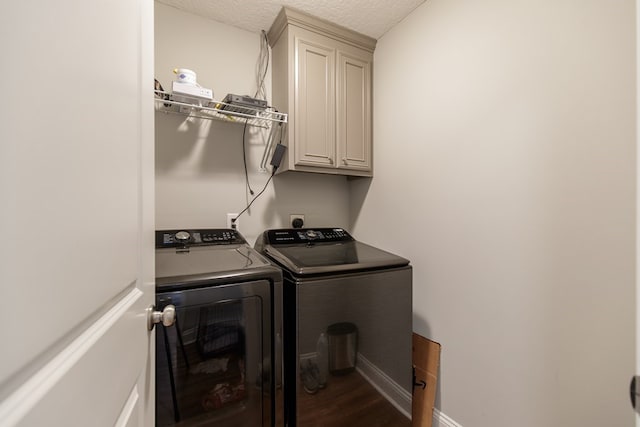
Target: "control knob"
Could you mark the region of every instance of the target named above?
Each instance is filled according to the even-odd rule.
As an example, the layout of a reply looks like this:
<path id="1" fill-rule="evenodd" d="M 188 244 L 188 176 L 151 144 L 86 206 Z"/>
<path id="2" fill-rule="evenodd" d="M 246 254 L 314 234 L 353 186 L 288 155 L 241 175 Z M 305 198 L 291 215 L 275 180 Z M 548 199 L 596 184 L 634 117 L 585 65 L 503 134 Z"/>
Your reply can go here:
<path id="1" fill-rule="evenodd" d="M 175 234 L 175 238 L 176 242 L 185 244 L 186 243 L 190 240 L 191 236 L 189 232 L 185 231 L 180 231 Z"/>

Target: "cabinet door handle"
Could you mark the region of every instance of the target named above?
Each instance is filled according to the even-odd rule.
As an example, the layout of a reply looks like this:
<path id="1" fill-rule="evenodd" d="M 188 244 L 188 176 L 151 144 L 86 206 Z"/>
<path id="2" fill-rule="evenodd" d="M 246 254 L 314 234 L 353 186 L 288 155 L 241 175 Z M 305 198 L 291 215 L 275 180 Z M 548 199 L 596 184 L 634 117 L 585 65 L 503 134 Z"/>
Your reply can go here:
<path id="1" fill-rule="evenodd" d="M 638 380 L 640 376 L 633 376 L 631 381 L 630 388 L 630 394 L 631 402 L 632 406 L 637 413 L 640 413 L 640 408 L 637 404 L 637 398 L 640 394 L 639 394 L 637 389 L 638 383 L 640 383 Z"/>
<path id="2" fill-rule="evenodd" d="M 334 163 L 332 158 L 328 158 L 328 160 L 329 164 L 333 164 Z"/>
<path id="3" fill-rule="evenodd" d="M 346 158 L 343 158 L 342 161 L 343 165 L 348 165 L 348 162 Z"/>

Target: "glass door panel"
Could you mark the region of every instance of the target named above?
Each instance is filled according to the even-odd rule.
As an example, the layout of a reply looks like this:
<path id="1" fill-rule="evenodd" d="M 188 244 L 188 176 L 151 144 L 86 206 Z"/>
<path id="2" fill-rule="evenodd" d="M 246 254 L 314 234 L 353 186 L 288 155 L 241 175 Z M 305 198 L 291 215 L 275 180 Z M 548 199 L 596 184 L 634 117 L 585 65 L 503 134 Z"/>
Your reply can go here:
<path id="1" fill-rule="evenodd" d="M 272 385 L 270 376 L 271 328 L 269 294 L 269 283 L 265 281 L 208 288 L 157 295 L 157 305 L 159 309 L 168 304 L 175 304 L 177 319 L 172 327 L 156 327 L 156 426 L 181 426 L 221 425 L 232 427 L 250 427 L 270 425 Z"/>

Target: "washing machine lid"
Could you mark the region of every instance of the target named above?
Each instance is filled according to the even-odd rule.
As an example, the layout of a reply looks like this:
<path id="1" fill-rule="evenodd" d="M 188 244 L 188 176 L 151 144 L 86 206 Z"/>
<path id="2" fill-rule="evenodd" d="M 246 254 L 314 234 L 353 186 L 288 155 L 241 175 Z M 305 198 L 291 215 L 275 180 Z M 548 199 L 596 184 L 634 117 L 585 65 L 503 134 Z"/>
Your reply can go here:
<path id="1" fill-rule="evenodd" d="M 337 273 L 352 271 L 360 271 L 405 266 L 409 264 L 409 260 L 391 253 L 355 240 L 344 230 L 340 228 L 323 228 L 319 229 L 292 229 L 268 230 L 263 234 L 260 248 L 264 254 L 295 275 L 311 275 Z"/>
<path id="2" fill-rule="evenodd" d="M 180 243 L 176 243 L 175 235 L 184 230 L 173 230 L 156 232 L 156 249 L 155 260 L 157 288 L 178 287 L 207 283 L 211 284 L 224 282 L 253 280 L 257 277 L 271 277 L 279 272 L 268 260 L 248 245 L 244 239 L 237 232 L 231 233 L 219 229 L 214 230 L 199 230 L 196 234 L 193 229 L 186 232 L 195 240 L 191 242 L 185 237 Z M 202 236 L 207 236 L 208 243 L 203 243 Z M 193 238 L 194 234 L 201 237 Z M 219 240 L 216 236 L 221 236 Z"/>

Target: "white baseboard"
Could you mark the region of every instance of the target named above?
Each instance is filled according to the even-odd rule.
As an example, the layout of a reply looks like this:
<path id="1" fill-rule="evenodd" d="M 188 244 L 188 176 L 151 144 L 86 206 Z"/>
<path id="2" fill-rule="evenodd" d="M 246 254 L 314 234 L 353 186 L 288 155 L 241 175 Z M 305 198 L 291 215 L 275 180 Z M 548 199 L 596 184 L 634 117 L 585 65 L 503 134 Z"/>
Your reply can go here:
<path id="1" fill-rule="evenodd" d="M 360 353 L 357 354 L 356 371 L 399 411 L 406 417 L 411 419 L 411 393 L 406 390 L 387 375 Z M 301 361 L 316 358 L 316 352 L 304 353 L 298 356 Z M 460 427 L 456 424 L 451 424 L 452 427 Z M 442 424 L 442 427 L 450 427 L 446 424 Z"/>
<path id="2" fill-rule="evenodd" d="M 403 388 L 371 362 L 358 352 L 357 359 L 356 370 L 382 395 L 407 418 L 411 419 L 411 410 L 412 398 L 411 393 Z"/>
<path id="3" fill-rule="evenodd" d="M 356 370 L 395 407 L 408 418 L 411 419 L 411 412 L 412 398 L 411 394 L 404 389 L 358 352 L 357 359 Z M 434 407 L 432 419 L 433 420 L 432 427 L 464 427 Z M 301 354 L 299 356 L 301 360 L 316 358 L 316 352 L 311 353 Z"/>
<path id="4" fill-rule="evenodd" d="M 462 427 L 462 425 L 456 422 L 452 419 L 441 412 L 438 409 L 434 408 L 433 413 L 433 427 Z"/>
<path id="5" fill-rule="evenodd" d="M 357 356 L 356 371 L 376 389 L 387 400 L 406 417 L 411 419 L 411 410 L 412 398 L 411 393 L 407 391 L 403 388 L 367 359 L 358 352 Z M 316 352 L 311 352 L 298 355 L 300 360 L 312 359 L 316 358 Z"/>

